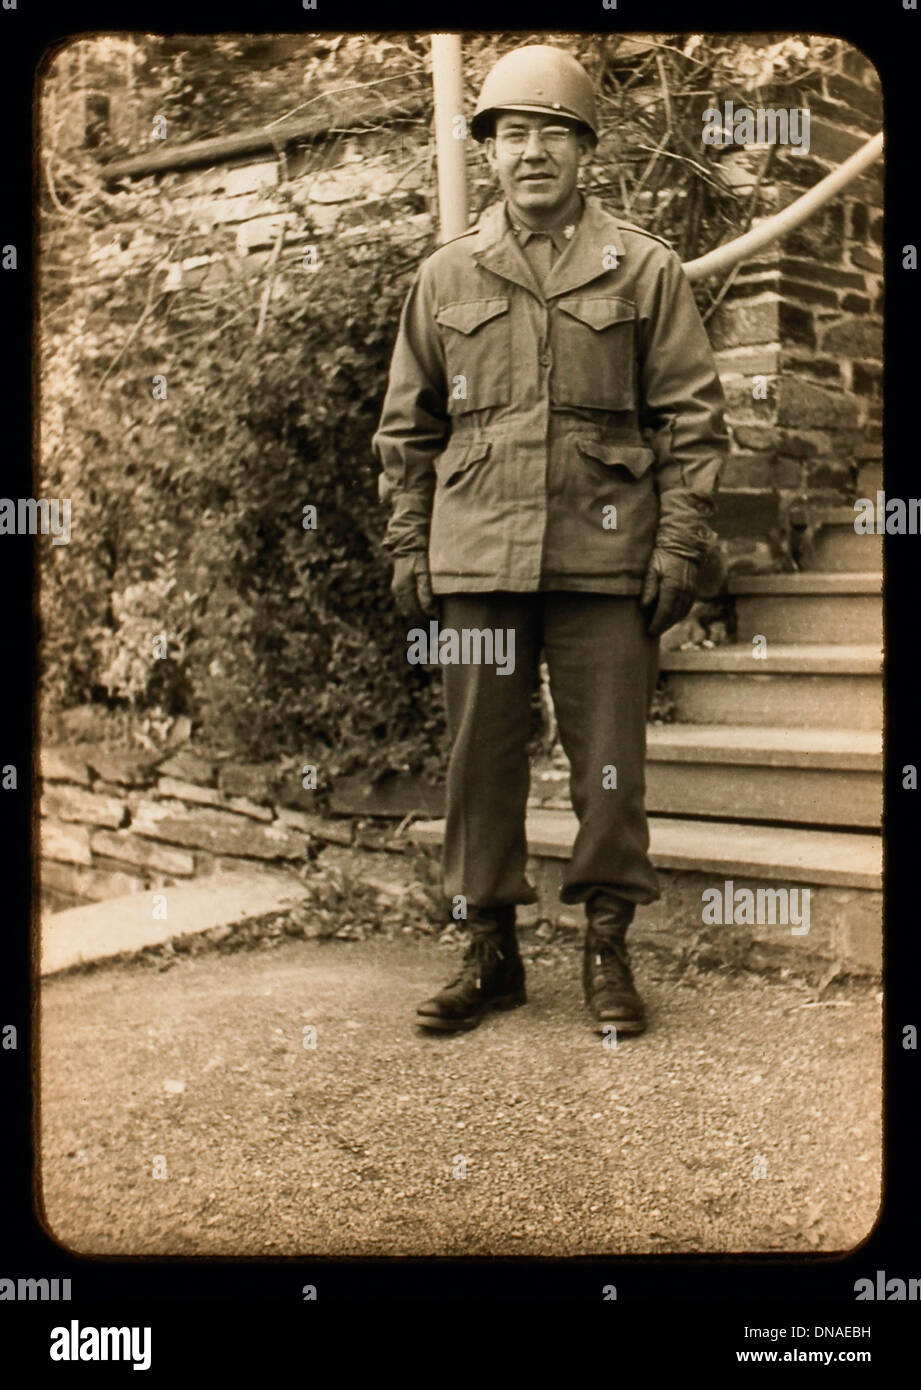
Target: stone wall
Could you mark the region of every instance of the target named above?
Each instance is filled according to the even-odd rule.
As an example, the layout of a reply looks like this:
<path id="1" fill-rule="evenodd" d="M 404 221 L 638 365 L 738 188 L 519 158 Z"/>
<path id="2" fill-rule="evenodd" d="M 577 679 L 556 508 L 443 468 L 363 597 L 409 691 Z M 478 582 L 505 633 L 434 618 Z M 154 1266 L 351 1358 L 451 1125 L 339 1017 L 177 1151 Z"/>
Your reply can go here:
<path id="1" fill-rule="evenodd" d="M 412 775 L 394 773 L 373 783 L 362 775 L 342 776 L 326 794 L 302 786 L 301 770 L 289 759 L 256 764 L 239 762 L 227 753 L 209 753 L 191 745 L 159 752 L 113 750 L 90 742 L 46 742 L 40 754 L 40 850 L 43 894 L 52 910 L 129 893 L 160 888 L 221 870 L 260 867 L 296 871 L 327 844 L 399 852 L 407 847 L 392 834 L 398 823 L 411 817 L 435 818 L 444 814 L 444 790 Z"/>
<path id="2" fill-rule="evenodd" d="M 352 820 L 319 815 L 317 793 L 303 789 L 297 770 L 282 764 L 243 764 L 226 757 L 210 757 L 188 750 L 159 753 L 116 752 L 79 744 L 73 747 L 43 747 L 41 755 L 41 884 L 46 907 L 56 908 L 164 887 L 223 869 L 260 866 L 297 870 L 322 844 L 352 844 L 355 832 Z"/>
<path id="3" fill-rule="evenodd" d="M 769 563 L 783 552 L 787 515 L 797 500 L 808 512 L 826 503 L 853 502 L 860 471 L 881 461 L 882 325 L 882 165 L 879 161 L 812 218 L 741 265 L 708 325 L 729 403 L 732 454 L 722 477 L 718 529 L 754 559 Z M 810 145 L 808 154 L 753 146 L 730 152 L 719 167 L 742 188 L 762 177 L 758 207 L 763 216 L 786 206 L 840 164 L 882 127 L 882 103 L 876 70 L 857 50 L 842 44 L 837 57 L 838 72 L 821 77 L 821 94 L 809 95 Z"/>
<path id="4" fill-rule="evenodd" d="M 156 187 L 166 207 L 170 228 L 183 225 L 182 255 L 169 254 L 174 237 L 115 222 L 91 241 L 90 260 L 100 281 L 133 271 L 160 252 L 158 290 L 171 292 L 194 287 L 220 292 L 228 274 L 262 275 L 283 227 L 286 239 L 272 284 L 273 300 L 305 289 L 303 257 L 307 246 L 315 247 L 318 271 L 323 271 L 322 242 L 333 236 L 359 242 L 381 235 L 410 242 L 428 242 L 434 235 L 434 219 L 422 190 L 429 183 L 427 134 L 408 121 L 332 143 L 332 150 L 320 153 L 306 141 L 288 146 L 280 155 L 265 151 L 228 158 L 203 169 L 198 166 L 145 175 L 132 181 L 135 188 Z"/>
<path id="5" fill-rule="evenodd" d="M 410 814 L 436 816 L 443 812 L 443 792 L 409 777 L 395 776 L 374 787 L 358 776 L 338 781 L 321 814 L 317 793 L 302 788 L 296 770 L 284 764 L 248 764 L 186 748 L 161 754 L 112 751 L 89 745 L 44 747 L 40 762 L 42 796 L 40 832 L 42 908 L 47 911 L 159 889 L 241 869 L 300 872 L 319 854 L 345 856 L 343 870 L 353 873 L 360 862 L 363 882 L 376 883 L 387 855 L 361 855 L 361 851 L 405 851 L 408 843 L 395 834 L 397 820 Z M 795 960 L 797 973 L 825 975 L 831 961 L 854 974 L 876 974 L 880 970 L 880 892 L 812 886 L 809 936 L 793 937 L 784 926 L 701 929 L 701 893 L 714 885 L 712 875 L 659 871 L 663 898 L 640 913 L 634 935 L 668 952 L 683 951 L 697 963 L 759 969 L 789 969 Z M 579 928 L 582 911 L 560 904 L 562 860 L 531 857 L 527 874 L 539 891 L 539 902 L 519 910 L 521 925 Z M 566 809 L 564 770 L 545 768 L 536 796 Z M 739 876 L 737 888 L 764 886 Z"/>

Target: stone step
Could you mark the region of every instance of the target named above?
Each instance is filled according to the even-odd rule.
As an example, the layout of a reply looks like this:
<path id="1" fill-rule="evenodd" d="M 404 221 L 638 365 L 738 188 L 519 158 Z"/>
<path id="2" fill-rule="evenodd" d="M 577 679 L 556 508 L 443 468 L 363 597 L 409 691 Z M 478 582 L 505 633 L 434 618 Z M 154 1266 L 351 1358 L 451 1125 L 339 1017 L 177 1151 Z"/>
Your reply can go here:
<path id="1" fill-rule="evenodd" d="M 648 759 L 679 763 L 703 763 L 721 765 L 768 766 L 798 769 L 853 770 L 880 774 L 882 770 L 882 736 L 880 731 L 844 730 L 838 727 L 797 729 L 780 726 L 716 725 L 650 724 L 647 729 Z"/>
<path id="2" fill-rule="evenodd" d="M 638 911 L 631 937 L 674 952 L 709 931 L 713 944 L 749 964 L 769 964 L 808 972 L 819 959 L 862 972 L 879 973 L 881 967 L 882 909 L 881 881 L 882 843 L 878 835 L 650 817 L 651 857 L 658 870 L 661 898 Z M 578 824 L 572 812 L 530 811 L 526 823 L 529 853 L 528 876 L 538 889 L 539 903 L 518 912 L 523 921 L 539 917 L 577 929 L 582 919 L 581 908 L 560 903 L 560 888 Z M 755 922 L 744 922 L 736 909 L 716 926 L 704 913 L 704 903 L 734 899 L 747 889 L 759 908 Z M 435 848 L 443 841 L 444 821 L 417 822 L 409 832 L 415 842 Z M 809 921 L 794 922 L 792 910 L 784 926 L 783 903 L 803 913 L 804 888 L 808 891 Z"/>
<path id="3" fill-rule="evenodd" d="M 649 811 L 696 817 L 874 828 L 882 823 L 882 740 L 880 732 L 831 729 L 672 724 L 649 726 L 647 737 L 646 805 Z"/>
<path id="4" fill-rule="evenodd" d="M 882 837 L 865 833 L 764 826 L 677 818 L 649 817 L 651 859 L 657 868 L 732 875 L 775 881 L 876 890 L 881 888 L 882 862 Z M 576 815 L 565 811 L 529 810 L 525 826 L 530 856 L 569 859 L 577 828 Z M 445 820 L 415 822 L 408 834 L 417 843 L 440 847 L 443 839 Z"/>
<path id="5" fill-rule="evenodd" d="M 105 958 L 159 944 L 176 937 L 203 932 L 219 926 L 230 926 L 289 907 L 303 900 L 309 891 L 296 876 L 267 870 L 221 874 L 199 882 L 113 898 L 55 913 L 43 913 L 41 923 L 41 974 L 46 975 L 86 962 Z M 165 900 L 166 917 L 162 917 L 162 905 Z"/>
<path id="6" fill-rule="evenodd" d="M 880 826 L 882 809 L 882 737 L 879 731 L 710 725 L 668 724 L 647 727 L 646 805 L 650 812 L 697 817 L 869 828 Z M 530 806 L 570 810 L 568 768 L 536 766 L 532 774 Z"/>
<path id="7" fill-rule="evenodd" d="M 883 537 L 875 533 L 865 534 L 855 531 L 854 522 L 858 515 L 852 507 L 845 506 L 821 509 L 809 515 L 810 524 L 816 528 L 803 548 L 801 562 L 804 569 L 809 571 L 856 572 L 881 571 L 883 562 Z"/>
<path id="8" fill-rule="evenodd" d="M 776 644 L 768 642 L 765 659 L 756 659 L 749 644 L 661 653 L 660 664 L 675 704 L 677 721 L 684 723 L 774 726 L 781 724 L 818 728 L 877 729 L 882 727 L 881 649 L 870 644 Z"/>
<path id="9" fill-rule="evenodd" d="M 738 642 L 746 642 L 756 635 L 765 635 L 770 645 L 774 640 L 786 643 L 881 644 L 883 635 L 882 610 L 882 575 L 877 572 L 842 571 L 838 572 L 799 571 L 790 573 L 733 576 L 728 583 L 729 592 L 735 596 Z"/>

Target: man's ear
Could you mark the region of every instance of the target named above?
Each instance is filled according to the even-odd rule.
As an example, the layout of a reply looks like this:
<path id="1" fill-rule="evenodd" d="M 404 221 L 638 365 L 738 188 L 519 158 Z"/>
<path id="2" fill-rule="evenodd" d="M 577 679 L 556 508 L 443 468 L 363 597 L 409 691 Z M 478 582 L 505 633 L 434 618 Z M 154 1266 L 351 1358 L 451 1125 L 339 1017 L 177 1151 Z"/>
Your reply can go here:
<path id="1" fill-rule="evenodd" d="M 579 161 L 582 165 L 586 164 L 595 153 L 596 143 L 592 136 L 586 133 L 580 133 L 579 138 Z"/>
<path id="2" fill-rule="evenodd" d="M 484 141 L 484 149 L 487 161 L 491 170 L 495 171 L 496 165 L 495 140 L 493 136 L 488 136 Z"/>

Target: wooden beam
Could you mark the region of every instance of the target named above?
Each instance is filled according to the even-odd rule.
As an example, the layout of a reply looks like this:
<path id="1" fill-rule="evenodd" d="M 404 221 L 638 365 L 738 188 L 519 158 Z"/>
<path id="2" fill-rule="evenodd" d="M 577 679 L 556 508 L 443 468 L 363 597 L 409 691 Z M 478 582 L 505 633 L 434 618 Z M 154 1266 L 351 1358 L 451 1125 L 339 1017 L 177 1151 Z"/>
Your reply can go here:
<path id="1" fill-rule="evenodd" d="M 325 101 L 322 108 L 307 116 L 270 127 L 252 128 L 229 135 L 180 144 L 117 159 L 103 166 L 103 177 L 109 182 L 125 177 L 138 177 L 185 167 L 220 163 L 237 156 L 262 151 L 278 151 L 294 141 L 321 137 L 342 120 L 354 124 L 382 119 L 395 120 L 415 118 L 425 109 L 422 95 L 405 95 L 394 99 L 377 98 L 373 104 Z"/>

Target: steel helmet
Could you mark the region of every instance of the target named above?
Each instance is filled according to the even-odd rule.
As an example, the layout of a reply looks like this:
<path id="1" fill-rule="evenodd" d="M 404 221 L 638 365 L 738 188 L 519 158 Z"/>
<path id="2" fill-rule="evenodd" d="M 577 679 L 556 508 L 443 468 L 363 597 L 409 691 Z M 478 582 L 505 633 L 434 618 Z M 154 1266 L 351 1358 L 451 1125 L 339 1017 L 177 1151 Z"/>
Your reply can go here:
<path id="1" fill-rule="evenodd" d="M 485 78 L 471 124 L 471 130 L 475 140 L 482 141 L 490 134 L 493 114 L 500 111 L 536 112 L 569 117 L 587 126 L 597 142 L 598 124 L 592 82 L 582 65 L 567 52 L 548 45 L 529 45 L 515 49 L 498 60 Z"/>

